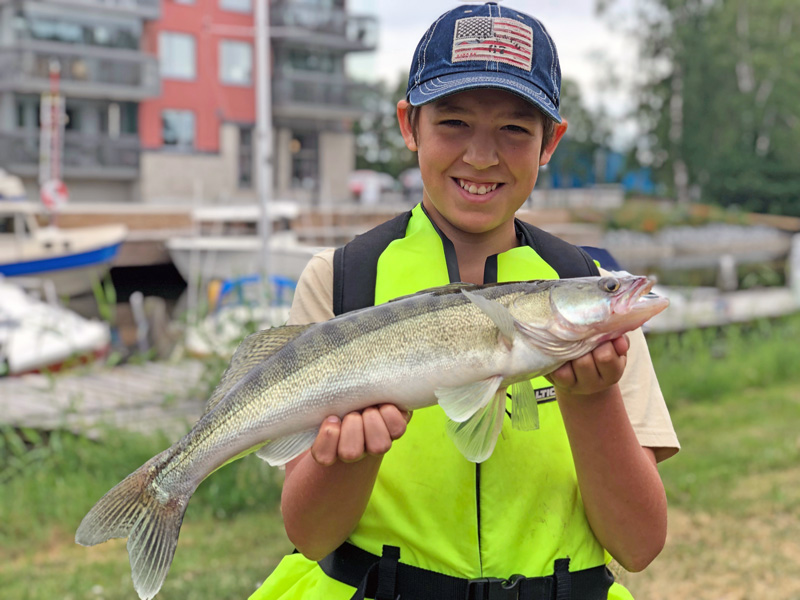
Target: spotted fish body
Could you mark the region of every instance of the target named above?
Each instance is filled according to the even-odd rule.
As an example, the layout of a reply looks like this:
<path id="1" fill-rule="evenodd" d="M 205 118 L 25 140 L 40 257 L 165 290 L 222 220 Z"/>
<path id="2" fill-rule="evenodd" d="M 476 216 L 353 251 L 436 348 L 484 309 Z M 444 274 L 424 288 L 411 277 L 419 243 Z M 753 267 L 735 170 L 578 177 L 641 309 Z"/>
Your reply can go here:
<path id="1" fill-rule="evenodd" d="M 667 300 L 648 293 L 653 284 L 645 278 L 630 276 L 525 282 L 479 286 L 459 284 L 432 289 L 376 307 L 356 311 L 319 324 L 274 328 L 251 335 L 242 342 L 211 398 L 204 415 L 186 436 L 145 464 L 105 495 L 85 517 L 76 533 L 76 542 L 90 546 L 115 537 L 127 537 L 134 586 L 143 600 L 156 595 L 169 570 L 187 502 L 203 479 L 225 464 L 254 451 L 272 465 L 283 465 L 311 447 L 323 420 L 385 401 L 411 411 L 439 403 L 449 416 L 448 435 L 467 458 L 479 463 L 491 456 L 503 420 L 506 388 L 513 387 L 513 426 L 524 429 L 538 428 L 538 407 L 529 381 L 640 325 L 667 306 Z"/>

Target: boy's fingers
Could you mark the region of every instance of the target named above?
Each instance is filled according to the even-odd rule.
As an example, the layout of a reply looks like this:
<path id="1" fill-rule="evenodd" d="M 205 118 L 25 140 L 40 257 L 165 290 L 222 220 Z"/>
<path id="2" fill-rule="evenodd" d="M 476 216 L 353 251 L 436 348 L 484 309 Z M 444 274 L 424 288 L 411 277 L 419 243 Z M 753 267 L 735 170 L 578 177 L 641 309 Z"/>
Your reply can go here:
<path id="1" fill-rule="evenodd" d="M 630 348 L 630 337 L 626 334 L 622 336 L 611 341 L 618 356 L 623 356 L 627 354 L 627 353 Z"/>
<path id="2" fill-rule="evenodd" d="M 402 411 L 392 404 L 384 404 L 379 407 L 380 415 L 382 418 L 391 440 L 399 439 L 406 431 L 407 424 L 411 417 L 411 413 L 406 411 Z"/>
<path id="3" fill-rule="evenodd" d="M 338 447 L 338 458 L 344 462 L 355 462 L 361 459 L 364 454 L 365 444 L 363 419 L 360 413 L 354 412 L 345 415 L 342 424 Z"/>
<path id="4" fill-rule="evenodd" d="M 610 383 L 615 383 L 621 376 L 626 364 L 627 358 L 626 354 L 627 348 L 627 341 L 622 338 L 603 344 L 593 352 L 595 367 L 601 380 Z M 621 354 L 619 351 L 621 346 L 624 350 Z"/>
<path id="5" fill-rule="evenodd" d="M 547 376 L 547 379 L 554 385 L 565 387 L 570 387 L 576 383 L 576 376 L 571 362 L 568 362 L 557 369 Z"/>
<path id="6" fill-rule="evenodd" d="M 334 416 L 330 416 L 324 421 L 314 442 L 311 449 L 311 454 L 315 461 L 324 466 L 329 466 L 335 463 L 337 459 L 338 449 L 341 427 L 340 419 Z"/>
<path id="7" fill-rule="evenodd" d="M 365 442 L 365 449 L 367 453 L 374 455 L 380 455 L 384 454 L 390 449 L 392 442 L 387 426 L 380 410 L 375 407 L 364 409 L 363 415 Z"/>

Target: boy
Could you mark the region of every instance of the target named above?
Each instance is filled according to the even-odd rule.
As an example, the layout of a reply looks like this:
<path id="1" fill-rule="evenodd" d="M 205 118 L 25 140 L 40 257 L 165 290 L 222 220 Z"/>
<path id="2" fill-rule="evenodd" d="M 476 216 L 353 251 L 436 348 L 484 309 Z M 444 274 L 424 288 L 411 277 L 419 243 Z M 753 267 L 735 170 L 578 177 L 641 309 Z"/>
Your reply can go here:
<path id="1" fill-rule="evenodd" d="M 655 462 L 676 453 L 678 444 L 640 331 L 608 343 L 532 383 L 540 402 L 540 430 L 512 431 L 508 418 L 492 457 L 478 465 L 465 461 L 445 435 L 445 413 L 435 406 L 412 416 L 379 401 L 364 412 L 326 419 L 311 450 L 287 465 L 282 507 L 286 531 L 299 552 L 286 558 L 252 599 L 300 598 L 459 599 L 506 598 L 582 600 L 631 598 L 605 568 L 611 554 L 628 570 L 641 570 L 662 550 L 666 532 L 666 500 Z M 417 153 L 425 188 L 421 204 L 336 251 L 314 257 L 299 281 L 290 321 L 295 323 L 325 320 L 346 311 L 457 280 L 474 283 L 597 275 L 599 270 L 584 252 L 513 218 L 535 185 L 539 167 L 548 162 L 568 126 L 559 113 L 560 69 L 553 41 L 536 18 L 490 3 L 461 6 L 445 13 L 429 29 L 417 47 L 405 99 L 397 103 L 398 121 L 407 146 Z"/>

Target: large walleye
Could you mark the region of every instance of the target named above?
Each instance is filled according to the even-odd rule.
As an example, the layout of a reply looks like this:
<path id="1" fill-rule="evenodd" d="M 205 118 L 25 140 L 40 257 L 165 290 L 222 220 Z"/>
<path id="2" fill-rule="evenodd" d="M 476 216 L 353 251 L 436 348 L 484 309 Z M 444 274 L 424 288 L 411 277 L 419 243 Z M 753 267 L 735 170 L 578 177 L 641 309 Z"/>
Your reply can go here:
<path id="1" fill-rule="evenodd" d="M 88 546 L 126 535 L 134 587 L 142 599 L 150 599 L 159 591 L 170 567 L 187 503 L 200 482 L 223 464 L 254 451 L 272 465 L 283 465 L 310 447 L 324 418 L 333 414 L 341 416 L 379 402 L 390 402 L 410 411 L 439 403 L 449 418 L 448 434 L 467 459 L 480 463 L 491 456 L 505 415 L 506 387 L 512 387 L 512 426 L 522 429 L 538 428 L 538 409 L 529 378 L 548 373 L 606 341 L 638 327 L 667 306 L 668 300 L 649 293 L 653 283 L 644 277 L 623 276 L 523 282 L 482 286 L 456 284 L 426 291 L 317 324 L 274 328 L 248 336 L 240 345 L 210 399 L 204 415 L 184 438 L 146 463 L 106 494 L 87 514 L 77 530 L 76 542 Z"/>

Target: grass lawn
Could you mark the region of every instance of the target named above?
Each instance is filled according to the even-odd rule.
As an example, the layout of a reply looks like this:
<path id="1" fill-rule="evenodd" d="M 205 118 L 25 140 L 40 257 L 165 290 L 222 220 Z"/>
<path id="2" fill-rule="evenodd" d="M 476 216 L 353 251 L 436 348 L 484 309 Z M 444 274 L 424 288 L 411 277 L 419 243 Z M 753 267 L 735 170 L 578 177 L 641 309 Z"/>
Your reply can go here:
<path id="1" fill-rule="evenodd" d="M 260 584 L 286 551 L 290 551 L 279 516 L 271 509 L 263 513 L 247 512 L 230 519 L 220 520 L 213 517 L 193 518 L 190 507 L 181 533 L 179 545 L 170 572 L 158 598 L 163 600 L 178 599 L 246 599 Z M 79 547 L 73 542 L 74 530 L 54 526 L 48 540 L 31 547 L 13 549 L 5 548 L 0 552 L 0 595 L 6 600 L 137 600 L 131 580 L 125 540 L 115 540 L 90 548 Z"/>
<path id="2" fill-rule="evenodd" d="M 683 447 L 682 452 L 660 466 L 670 502 L 668 544 L 661 556 L 643 573 L 619 575 L 638 599 L 653 600 L 691 599 L 696 600 L 800 600 L 800 421 L 800 383 L 787 383 L 764 389 L 746 389 L 716 399 L 713 403 L 685 404 L 673 409 L 672 416 Z"/>

